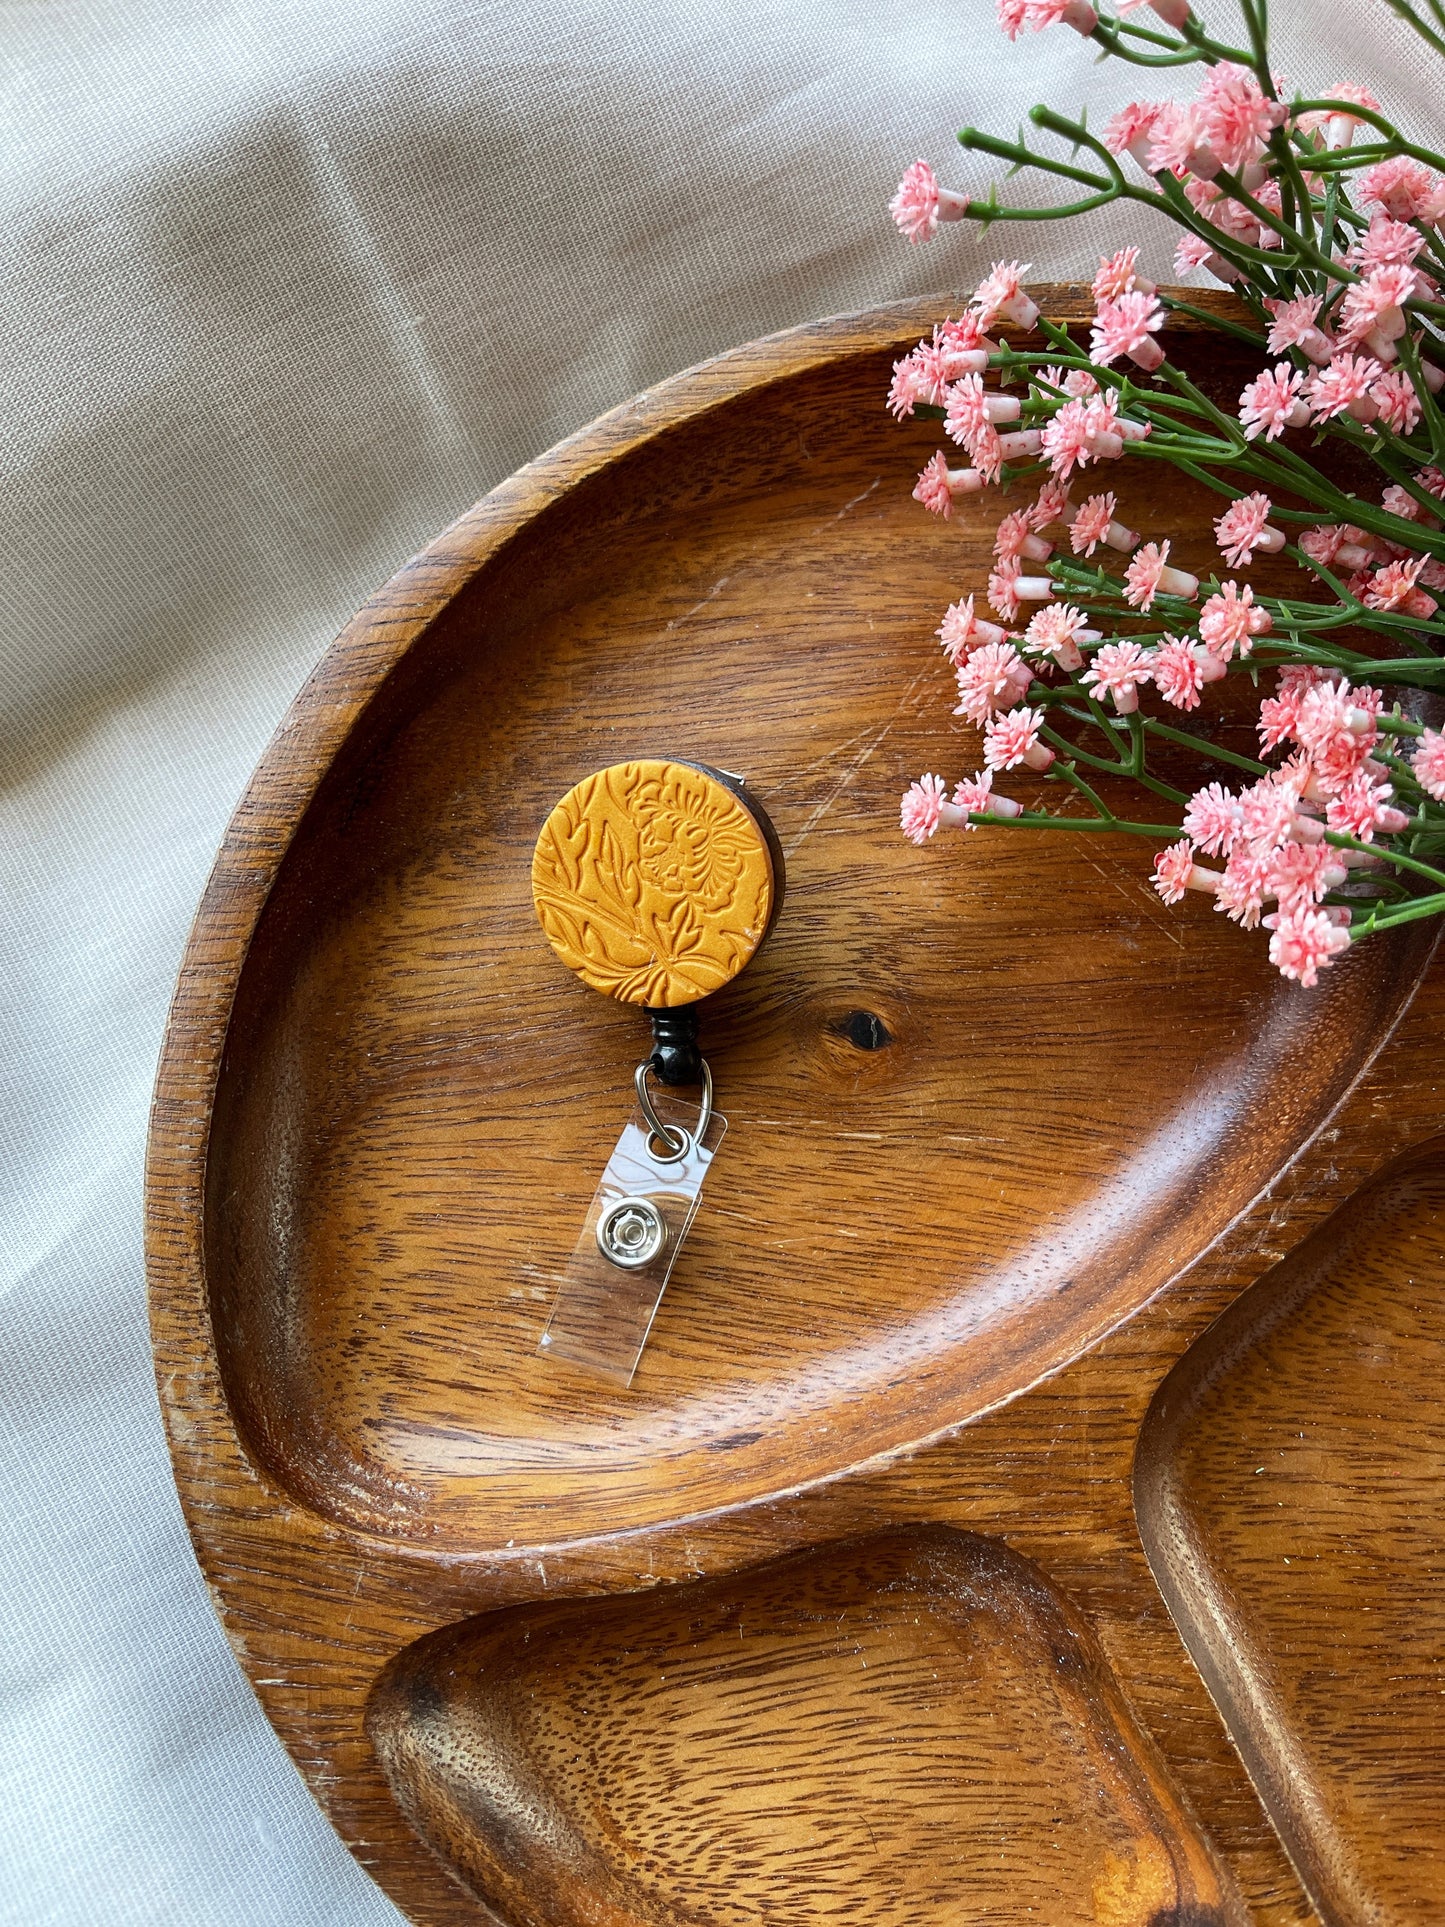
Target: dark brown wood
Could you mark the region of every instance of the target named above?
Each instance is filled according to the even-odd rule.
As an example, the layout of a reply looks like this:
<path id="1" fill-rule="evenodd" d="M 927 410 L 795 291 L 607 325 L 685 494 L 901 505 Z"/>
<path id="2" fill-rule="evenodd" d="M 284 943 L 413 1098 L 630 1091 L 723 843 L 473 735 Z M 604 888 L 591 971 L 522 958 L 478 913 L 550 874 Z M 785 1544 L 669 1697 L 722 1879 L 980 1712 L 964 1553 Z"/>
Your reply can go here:
<path id="1" fill-rule="evenodd" d="M 1149 848 L 980 833 L 914 851 L 896 833 L 897 794 L 926 767 L 961 775 L 977 763 L 932 632 L 943 604 L 984 579 L 992 520 L 975 507 L 940 525 L 908 498 L 934 434 L 881 412 L 889 361 L 946 308 L 935 302 L 819 324 L 716 360 L 605 418 L 497 490 L 381 591 L 331 649 L 271 746 L 228 832 L 186 956 L 157 1085 L 147 1237 L 158 1375 L 183 1503 L 225 1626 L 272 1719 L 352 1849 L 419 1923 L 484 1917 L 402 1817 L 362 1725 L 379 1674 L 414 1642 L 492 1608 L 724 1574 L 785 1551 L 922 1521 L 964 1528 L 1028 1558 L 1081 1619 L 1258 1923 L 1314 1918 L 1151 1576 L 1130 1500 L 1133 1452 L 1156 1389 L 1209 1324 L 1374 1171 L 1438 1128 L 1442 993 L 1426 930 L 1349 955 L 1312 994 L 1282 984 L 1253 940 L 1207 912 L 1166 912 L 1148 887 Z M 620 1123 L 646 1026 L 562 973 L 534 924 L 528 877 L 535 832 L 558 795 L 589 769 L 651 753 L 742 771 L 776 825 L 788 863 L 788 908 L 750 970 L 708 1004 L 706 1046 L 731 1129 L 633 1389 L 619 1392 L 535 1356 L 556 1276 Z M 1117 480 L 1124 515 L 1205 563 L 1213 502 L 1129 466 Z M 1203 371 L 1226 387 L 1243 373 L 1211 338 Z M 1401 1397 L 1400 1428 L 1432 1423 L 1423 1391 Z M 1281 1568 L 1278 1612 L 1310 1610 Z"/>
<path id="2" fill-rule="evenodd" d="M 373 1697 L 371 1731 L 397 1796 L 423 1836 L 503 1918 L 541 1927 L 598 1922 L 670 1927 L 697 1920 L 1044 1920 L 1054 1927 L 1174 1920 L 1243 1922 L 1241 1902 L 1184 1809 L 1155 1749 L 1137 1725 L 1087 1624 L 1032 1565 L 996 1542 L 936 1526 L 865 1537 L 716 1580 L 591 1603 L 522 1607 L 451 1626 L 410 1648 L 384 1674 Z"/>

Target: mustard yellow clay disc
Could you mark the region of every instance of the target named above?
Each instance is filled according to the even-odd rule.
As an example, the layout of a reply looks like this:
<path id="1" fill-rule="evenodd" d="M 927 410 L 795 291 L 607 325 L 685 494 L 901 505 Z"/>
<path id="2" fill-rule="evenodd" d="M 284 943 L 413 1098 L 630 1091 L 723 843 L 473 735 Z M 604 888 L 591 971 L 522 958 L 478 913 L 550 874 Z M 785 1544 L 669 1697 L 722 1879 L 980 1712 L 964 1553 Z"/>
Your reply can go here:
<path id="1" fill-rule="evenodd" d="M 726 785 L 705 771 L 683 763 L 648 759 L 622 763 L 593 774 L 574 786 L 552 810 L 537 840 L 532 867 L 533 898 L 544 932 L 559 957 L 589 985 L 625 1003 L 670 1008 L 694 1002 L 727 984 L 748 962 L 766 934 L 774 902 L 775 881 L 770 847 L 756 818 Z"/>

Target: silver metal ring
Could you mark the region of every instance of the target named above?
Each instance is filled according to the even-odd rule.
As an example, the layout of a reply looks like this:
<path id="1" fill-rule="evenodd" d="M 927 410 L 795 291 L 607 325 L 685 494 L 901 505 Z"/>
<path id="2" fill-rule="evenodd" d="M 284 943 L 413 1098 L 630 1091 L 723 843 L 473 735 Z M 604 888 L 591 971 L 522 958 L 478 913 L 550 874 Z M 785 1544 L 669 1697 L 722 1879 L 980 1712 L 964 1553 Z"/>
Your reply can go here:
<path id="1" fill-rule="evenodd" d="M 711 1120 L 713 1105 L 713 1081 L 710 1069 L 705 1060 L 700 1060 L 702 1073 L 702 1101 L 699 1119 L 695 1131 L 690 1133 L 680 1125 L 663 1123 L 654 1106 L 647 1085 L 647 1079 L 651 1064 L 650 1058 L 638 1065 L 635 1075 L 635 1084 L 640 1107 L 650 1129 L 649 1152 L 657 1162 L 669 1163 L 678 1161 L 704 1140 Z M 651 1148 L 657 1140 L 667 1148 L 660 1152 Z"/>

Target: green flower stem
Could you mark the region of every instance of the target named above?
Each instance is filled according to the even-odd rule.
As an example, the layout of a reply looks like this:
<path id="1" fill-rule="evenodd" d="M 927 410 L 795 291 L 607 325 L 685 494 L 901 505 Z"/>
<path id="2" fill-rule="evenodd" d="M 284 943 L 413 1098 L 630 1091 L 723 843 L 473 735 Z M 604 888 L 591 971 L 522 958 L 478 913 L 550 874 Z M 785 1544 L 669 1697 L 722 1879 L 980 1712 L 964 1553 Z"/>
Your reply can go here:
<path id="1" fill-rule="evenodd" d="M 1020 167 L 1031 166 L 1097 190 L 1112 190 L 1115 194 L 1124 190 L 1124 178 L 1118 168 L 1103 177 L 1054 157 L 1037 153 L 1021 142 L 1007 140 L 972 127 L 966 127 L 958 132 L 957 141 L 968 150 L 982 152 Z"/>
<path id="2" fill-rule="evenodd" d="M 1201 757 L 1251 774 L 1258 780 L 1269 773 L 1267 765 L 1260 761 L 1227 749 L 1149 716 L 1140 718 L 1143 729 L 1150 734 L 1192 751 Z"/>
<path id="3" fill-rule="evenodd" d="M 1412 157 L 1439 171 L 1445 171 L 1445 156 L 1432 149 L 1406 140 L 1382 112 L 1349 102 L 1343 105 L 1353 118 L 1376 129 L 1384 136 L 1383 142 L 1371 144 L 1364 149 L 1342 150 L 1359 157 L 1361 165 L 1402 154 Z M 1342 103 L 1337 99 L 1320 98 L 1295 101 L 1290 111 L 1295 118 L 1314 113 L 1333 114 L 1341 111 Z M 1325 162 L 1327 157 L 1322 153 L 1320 159 Z"/>
<path id="4" fill-rule="evenodd" d="M 1025 811 L 1014 817 L 1002 817 L 976 812 L 969 813 L 969 822 L 976 826 L 1015 828 L 1037 828 L 1104 833 L 1119 833 L 1176 841 L 1180 833 L 1180 824 L 1158 824 L 1121 819 L 1110 814 L 1102 818 L 1070 818 L 1043 811 Z"/>
<path id="5" fill-rule="evenodd" d="M 1407 331 L 1398 344 L 1399 357 L 1410 377 L 1421 406 L 1422 416 L 1431 445 L 1432 456 L 1437 465 L 1445 460 L 1445 421 L 1435 397 L 1423 377 L 1419 352 Z M 1417 499 L 1424 493 L 1408 474 L 1396 478 L 1403 481 Z"/>
<path id="6" fill-rule="evenodd" d="M 1043 724 L 1038 734 L 1062 757 L 1081 760 L 1091 767 L 1105 773 L 1116 774 L 1126 773 L 1123 766 L 1118 760 L 1099 756 L 1085 750 L 1051 726 Z M 1035 704 L 1042 703 L 1049 707 L 1059 706 L 1058 700 L 1064 692 L 1047 688 L 1041 696 L 1031 690 L 1029 700 Z"/>
<path id="7" fill-rule="evenodd" d="M 1107 53 L 1133 65 L 1151 68 L 1165 68 L 1201 63 L 1212 65 L 1219 58 L 1226 57 L 1193 45 L 1187 46 L 1144 28 L 1120 21 L 1100 18 L 1090 35 Z M 1175 50 L 1156 54 L 1139 52 L 1126 45 L 1121 35 L 1125 33 Z"/>
<path id="8" fill-rule="evenodd" d="M 1368 843 L 1342 832 L 1325 831 L 1324 840 L 1335 847 L 1363 852 L 1380 857 L 1399 868 L 1420 876 L 1436 885 L 1438 889 L 1445 891 L 1445 872 L 1383 844 Z"/>
<path id="9" fill-rule="evenodd" d="M 1101 817 L 1110 818 L 1113 814 L 1089 783 L 1080 774 L 1071 762 L 1061 761 L 1053 766 L 1047 775 L 1050 780 L 1064 781 L 1080 792 L 1095 808 Z M 1125 770 L 1120 773 L 1129 773 Z"/>
<path id="10" fill-rule="evenodd" d="M 1425 21 L 1420 18 L 1406 0 L 1387 0 L 1387 3 L 1398 16 L 1407 21 L 1420 37 L 1439 53 L 1445 54 L 1445 39 Z"/>
<path id="11" fill-rule="evenodd" d="M 1399 925 L 1440 915 L 1445 912 L 1445 894 L 1433 894 L 1409 900 L 1403 905 L 1386 907 L 1383 911 L 1372 909 L 1368 918 L 1360 926 L 1351 928 L 1352 943 L 1360 942 L 1370 935 L 1386 931 Z"/>
<path id="12" fill-rule="evenodd" d="M 1208 324 L 1213 328 L 1230 335 L 1257 349 L 1262 355 L 1267 352 L 1267 344 L 1264 336 L 1255 333 L 1240 324 L 1160 290 L 1160 301 L 1169 311 L 1184 314 Z"/>

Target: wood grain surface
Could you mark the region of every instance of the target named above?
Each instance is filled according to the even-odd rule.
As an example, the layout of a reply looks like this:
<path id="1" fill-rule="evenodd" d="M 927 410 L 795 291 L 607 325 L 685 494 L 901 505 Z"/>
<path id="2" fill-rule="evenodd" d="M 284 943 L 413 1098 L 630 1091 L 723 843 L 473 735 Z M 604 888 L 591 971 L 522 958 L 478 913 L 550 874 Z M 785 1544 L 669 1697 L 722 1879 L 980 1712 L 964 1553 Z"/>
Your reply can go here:
<path id="1" fill-rule="evenodd" d="M 1141 1442 L 1137 1489 L 1145 1543 L 1187 1640 L 1330 1927 L 1400 1927 L 1445 1917 L 1445 1412 L 1445 1140 L 1436 1139 L 1369 1186 L 1226 1314 L 1162 1386 Z"/>
<path id="2" fill-rule="evenodd" d="M 961 1917 L 998 1927 L 1031 1920 L 1057 1927 L 1147 1927 L 1162 1920 L 1239 1924 L 1244 1911 L 1127 1706 L 1088 1626 L 1029 1563 L 995 1542 L 934 1526 L 866 1537 L 717 1580 L 596 1603 L 526 1606 L 452 1626 L 409 1649 L 385 1673 L 372 1700 L 371 1732 L 399 1799 L 423 1835 L 503 1917 L 535 1927 L 599 1921 L 668 1927 L 705 1918 L 721 1927 L 859 1920 L 885 1927 Z"/>
<path id="3" fill-rule="evenodd" d="M 1350 955 L 1310 994 L 1282 984 L 1253 940 L 1212 915 L 1166 912 L 1147 885 L 1150 850 L 975 834 L 914 851 L 896 833 L 897 794 L 925 767 L 963 775 L 978 763 L 932 632 L 944 604 L 985 579 L 992 523 L 980 509 L 935 523 L 908 496 L 934 435 L 882 413 L 889 362 L 947 309 L 942 301 L 817 324 L 708 363 L 613 413 L 499 488 L 379 593 L 331 649 L 275 739 L 229 829 L 185 958 L 156 1091 L 147 1240 L 158 1377 L 183 1503 L 227 1632 L 280 1733 L 351 1847 L 418 1923 L 453 1927 L 486 1914 L 404 1819 L 363 1726 L 377 1677 L 415 1642 L 491 1609 L 718 1576 L 786 1551 L 916 1523 L 953 1525 L 1026 1559 L 1093 1639 L 1196 1822 L 1259 1923 L 1315 1918 L 1149 1572 L 1130 1499 L 1135 1443 L 1158 1386 L 1216 1317 L 1379 1168 L 1438 1129 L 1442 997 L 1427 930 Z M 559 795 L 594 768 L 659 754 L 743 772 L 775 823 L 788 862 L 788 905 L 756 962 L 707 1006 L 704 1044 L 731 1127 L 633 1389 L 616 1392 L 535 1356 L 557 1276 L 624 1115 L 646 1023 L 561 972 L 533 916 L 528 875 L 535 834 Z M 1210 501 L 1126 471 L 1120 512 L 1147 532 L 1168 529 L 1185 566 L 1210 559 Z M 1261 1639 L 1313 1610 L 1282 1565 Z M 1210 339 L 1198 371 L 1225 392 L 1242 370 Z M 1397 1410 L 1398 1441 L 1432 1422 L 1422 1387 Z M 1363 1805 L 1370 1865 L 1391 1851 L 1390 1823 Z M 1347 1721 L 1340 1773 L 1380 1771 L 1376 1738 L 1350 1764 Z"/>

